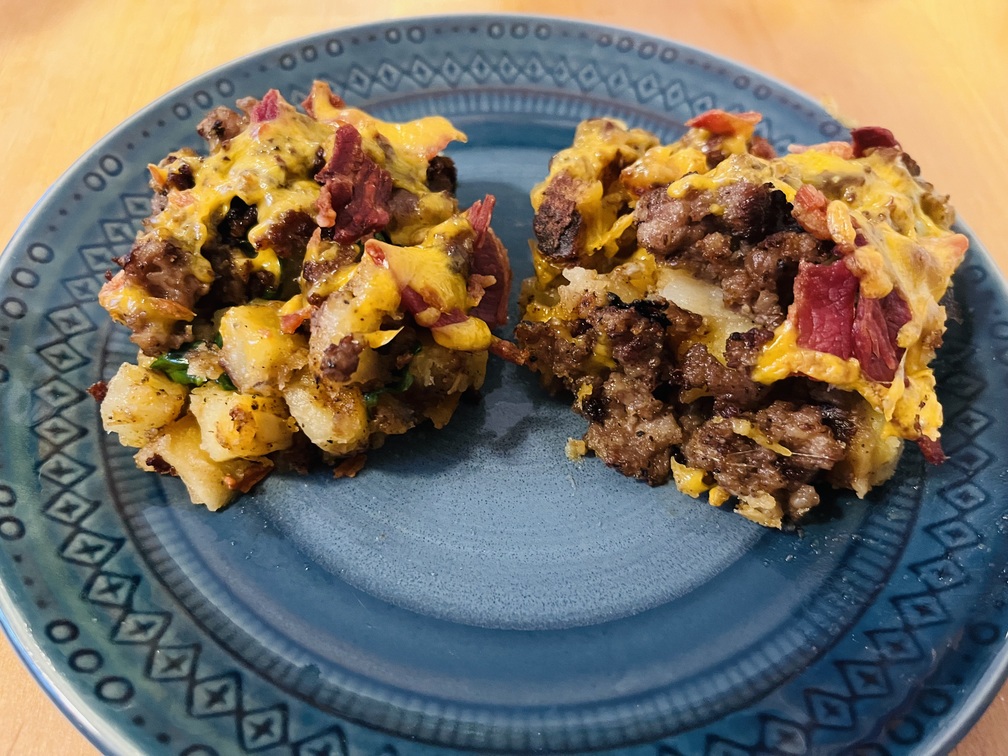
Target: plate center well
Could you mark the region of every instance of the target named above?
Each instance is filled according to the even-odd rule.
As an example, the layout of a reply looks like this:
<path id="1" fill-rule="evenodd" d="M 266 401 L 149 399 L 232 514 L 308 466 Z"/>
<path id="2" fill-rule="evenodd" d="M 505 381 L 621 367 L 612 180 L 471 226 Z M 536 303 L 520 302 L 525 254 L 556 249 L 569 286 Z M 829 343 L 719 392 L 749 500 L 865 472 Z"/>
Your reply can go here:
<path id="1" fill-rule="evenodd" d="M 671 485 L 657 490 L 624 478 L 594 459 L 570 463 L 563 453 L 567 436 L 580 436 L 582 423 L 559 402 L 544 396 L 532 380 L 510 367 L 493 377 L 481 404 L 462 407 L 447 430 L 421 429 L 370 454 L 367 468 L 353 481 L 331 481 L 326 474 L 267 486 L 255 506 L 285 538 L 315 564 L 357 588 L 394 605 L 451 622 L 493 628 L 542 629 L 594 624 L 641 612 L 689 592 L 736 560 L 758 536 L 756 529 L 707 511 L 705 502 L 684 501 Z"/>
<path id="2" fill-rule="evenodd" d="M 567 408 L 566 400 L 549 398 L 530 374 L 491 357 L 481 402 L 462 406 L 446 429 L 419 428 L 368 455 L 367 468 L 353 481 L 333 481 L 325 474 L 300 480 L 268 481 L 256 506 L 279 532 L 311 561 L 352 586 L 399 607 L 451 622 L 490 628 L 552 629 L 595 624 L 645 611 L 691 591 L 737 559 L 758 536 L 757 529 L 708 511 L 706 503 L 687 500 L 671 486 L 655 489 L 627 479 L 592 458 L 575 464 L 565 459 L 565 440 L 583 434 L 585 423 Z M 555 147 L 570 138 L 561 128 L 548 128 L 525 144 L 497 146 L 517 131 L 511 125 L 451 151 L 461 178 L 458 196 L 463 207 L 489 193 L 497 198 L 493 226 L 510 251 L 514 274 L 510 323 L 520 318 L 515 302 L 521 279 L 533 273 L 527 249 L 531 228 L 530 188 L 540 179 Z"/>

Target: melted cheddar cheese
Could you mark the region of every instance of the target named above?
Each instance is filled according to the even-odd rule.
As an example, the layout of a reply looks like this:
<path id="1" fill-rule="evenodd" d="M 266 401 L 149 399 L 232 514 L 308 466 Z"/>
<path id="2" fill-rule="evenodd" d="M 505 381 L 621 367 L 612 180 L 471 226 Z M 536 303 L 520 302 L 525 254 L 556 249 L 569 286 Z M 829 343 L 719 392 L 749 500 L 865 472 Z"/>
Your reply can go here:
<path id="1" fill-rule="evenodd" d="M 948 229 L 948 219 L 936 216 L 933 188 L 913 175 L 891 150 L 875 150 L 855 159 L 834 144 L 805 148 L 769 160 L 749 153 L 744 134 L 729 136 L 718 147 L 727 157 L 709 170 L 698 144 L 711 135 L 696 127 L 675 143 L 655 146 L 641 130 L 628 130 L 617 121 L 597 120 L 580 125 L 572 145 L 552 160 L 548 178 L 532 191 L 532 208 L 539 209 L 546 186 L 565 173 L 588 186 L 577 207 L 591 222 L 586 250 L 610 250 L 631 225 L 635 196 L 650 186 L 667 184 L 670 197 L 683 198 L 698 192 L 714 192 L 740 181 L 773 186 L 792 204 L 800 187 L 810 185 L 827 197 L 827 222 L 837 246 L 846 250 L 848 265 L 859 279 L 860 296 L 878 299 L 897 289 L 905 299 L 912 317 L 899 331 L 896 344 L 905 350 L 896 379 L 887 384 L 867 379 L 855 358 L 846 359 L 798 346 L 794 323 L 789 319 L 779 326 L 760 358 L 752 377 L 767 384 L 799 374 L 862 395 L 886 420 L 885 432 L 907 439 L 937 439 L 943 418 L 930 365 L 945 327 L 945 309 L 940 303 L 967 248 L 967 238 Z M 717 355 L 723 355 L 724 339 L 756 325 L 744 314 L 724 306 L 718 286 L 695 280 L 682 270 L 663 267 L 631 292 L 640 298 L 657 295 L 703 317 L 704 327 L 698 337 Z M 546 288 L 560 273 L 568 279 L 582 280 L 576 269 L 562 271 L 541 255 L 533 242 L 533 257 L 540 286 Z M 637 158 L 622 170 L 621 181 L 605 190 L 599 175 L 618 153 L 624 160 Z M 542 296 L 529 298 L 527 317 L 536 320 L 565 316 L 564 308 L 544 306 Z M 596 281 L 594 288 L 625 296 L 613 282 L 625 278 L 617 265 L 609 279 Z M 639 261 L 650 253 L 639 248 L 634 254 Z M 854 245 L 857 233 L 865 243 Z"/>
<path id="2" fill-rule="evenodd" d="M 238 101 L 243 113 L 214 111 L 210 117 L 209 155 L 182 148 L 148 169 L 158 198 L 121 271 L 103 287 L 98 300 L 115 320 L 128 326 L 143 352 L 137 365 L 125 365 L 104 414 L 120 420 L 121 442 L 144 441 L 136 460 L 140 467 L 182 476 L 193 501 L 216 509 L 269 473 L 273 454 L 310 443 L 331 457 L 350 457 L 349 469 L 360 470 L 360 454 L 426 420 L 441 428 L 451 417 L 462 393 L 481 387 L 493 338 L 488 323 L 472 314 L 500 275 L 507 275 L 495 295 L 506 301 L 510 276 L 503 248 L 489 229 L 492 197 L 462 212 L 454 195 L 451 161 L 440 156 L 438 190 L 427 185 L 432 162 L 451 141 L 465 141 L 465 135 L 439 115 L 399 124 L 384 121 L 343 103 L 324 83 L 315 82 L 301 112 L 272 90 L 261 100 Z M 181 384 L 179 405 L 136 421 L 124 412 L 132 394 L 170 380 Z"/>
<path id="3" fill-rule="evenodd" d="M 931 365 L 945 329 L 944 297 L 967 248 L 966 238 L 952 230 L 953 212 L 892 139 L 863 149 L 837 142 L 797 148 L 779 157 L 753 134 L 759 115 L 712 112 L 696 117 L 680 140 L 662 145 L 649 134 L 611 119 L 587 120 L 577 128 L 572 145 L 553 156 L 546 179 L 531 191 L 536 237 L 531 243 L 534 277 L 524 283 L 521 302 L 531 346 L 544 342 L 544 329 L 562 344 L 554 351 L 585 354 L 578 369 L 561 358 L 559 374 L 551 366 L 552 354 L 537 354 L 537 367 L 549 386 L 560 382 L 575 393 L 574 407 L 591 420 L 604 413 L 598 398 L 647 406 L 653 397 L 611 396 L 604 387 L 619 367 L 602 330 L 583 337 L 594 310 L 645 303 L 670 304 L 699 318 L 700 325 L 681 342 L 668 370 L 675 370 L 691 346 L 702 345 L 712 357 L 729 367 L 728 342 L 759 343 L 745 370 L 773 401 L 791 401 L 786 388 L 807 380 L 850 396 L 838 402 L 858 430 L 838 442 L 846 449 L 830 480 L 861 494 L 890 475 L 905 441 L 937 442 L 943 418 Z M 733 265 L 760 265 L 747 256 L 760 240 L 780 231 L 810 236 L 815 261 L 801 265 L 841 264 L 853 291 L 849 318 L 860 300 L 883 300 L 895 291 L 898 324 L 885 323 L 897 366 L 891 381 L 874 378 L 840 345 L 834 354 L 807 345 L 821 343 L 800 334 L 798 308 L 773 282 L 765 292 L 773 304 L 783 299 L 766 332 L 767 313 L 741 301 L 709 271 L 731 269 L 724 256 L 735 254 Z M 727 490 L 706 470 L 684 464 L 685 455 L 673 451 L 668 472 L 680 490 L 694 497 L 706 491 L 714 505 L 737 497 L 736 511 L 760 523 L 780 527 L 790 506 L 792 514 L 807 512 L 802 493 L 789 503 L 759 490 Z M 780 199 L 788 218 L 751 241 L 739 226 L 738 192 L 755 192 Z M 782 460 L 794 456 L 791 448 L 761 431 L 736 405 L 726 417 L 702 415 L 715 426 Z M 675 397 L 682 409 L 696 401 L 718 399 L 713 390 L 690 388 Z M 860 337 L 849 324 L 848 350 L 859 355 L 878 331 Z M 631 441 L 606 461 L 617 467 L 635 456 Z M 711 242 L 710 258 L 725 268 L 706 268 L 708 249 L 692 239 Z M 822 388 L 800 388 L 800 397 L 821 396 Z M 639 223 L 651 223 L 650 236 L 635 237 Z M 669 204 L 653 199 L 663 190 Z"/>

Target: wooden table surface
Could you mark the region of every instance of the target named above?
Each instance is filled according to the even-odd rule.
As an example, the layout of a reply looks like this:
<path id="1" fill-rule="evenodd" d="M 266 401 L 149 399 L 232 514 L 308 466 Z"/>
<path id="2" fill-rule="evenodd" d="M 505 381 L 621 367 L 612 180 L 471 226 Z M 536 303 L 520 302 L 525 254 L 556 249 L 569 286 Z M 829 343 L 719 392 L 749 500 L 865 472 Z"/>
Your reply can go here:
<path id="1" fill-rule="evenodd" d="M 842 114 L 860 123 L 887 125 L 923 167 L 926 176 L 946 193 L 1004 271 L 1008 271 L 1008 236 L 1000 233 L 1006 207 L 994 180 L 1008 174 L 1008 4 L 1000 0 L 842 0 L 733 2 L 729 0 L 520 0 L 492 2 L 433 0 L 424 3 L 372 0 L 360 4 L 330 0 L 209 2 L 189 0 L 154 1 L 0 0 L 0 248 L 4 247 L 35 201 L 89 146 L 151 100 L 208 69 L 255 50 L 299 36 L 348 25 L 421 13 L 512 12 L 571 17 L 640 30 L 701 47 L 772 75 L 816 97 L 833 102 Z M 4 639 L 0 644 L 0 754 L 94 754 L 94 750 L 44 695 Z M 954 752 L 958 756 L 1008 755 L 1008 686 Z"/>

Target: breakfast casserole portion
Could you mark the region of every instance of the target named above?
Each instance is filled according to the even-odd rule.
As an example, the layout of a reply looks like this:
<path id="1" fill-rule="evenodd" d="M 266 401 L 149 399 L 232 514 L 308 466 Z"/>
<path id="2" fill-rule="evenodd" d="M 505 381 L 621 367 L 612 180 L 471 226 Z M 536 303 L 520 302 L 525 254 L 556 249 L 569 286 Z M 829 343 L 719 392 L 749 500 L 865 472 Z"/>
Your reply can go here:
<path id="1" fill-rule="evenodd" d="M 500 343 L 490 329 L 505 323 L 511 274 L 505 250 L 489 226 L 495 199 L 491 195 L 462 210 L 455 196 L 456 174 L 453 162 L 441 153 L 450 142 L 466 138 L 443 117 L 432 116 L 405 123 L 386 123 L 346 104 L 323 83 L 315 82 L 300 111 L 272 89 L 261 99 L 241 99 L 238 111 L 219 106 L 198 125 L 209 154 L 179 148 L 151 167 L 152 214 L 98 297 L 113 319 L 127 327 L 140 352 L 136 364 L 124 363 L 110 380 L 93 386 L 105 428 L 126 445 L 140 448 L 135 458 L 140 468 L 180 476 L 193 500 L 215 510 L 249 489 L 280 463 L 303 469 L 316 455 L 334 464 L 337 475 L 355 475 L 365 452 L 427 420 L 440 428 L 449 421 L 462 395 L 482 386 L 489 352 Z"/>
<path id="2" fill-rule="evenodd" d="M 521 286 L 522 317 L 514 336 L 548 389 L 573 394 L 573 408 L 589 422 L 583 438 L 568 443 L 570 456 L 591 452 L 619 471 L 657 486 L 671 479 L 682 492 L 696 497 L 706 492 L 712 505 L 732 502 L 736 512 L 762 525 L 777 527 L 797 522 L 820 502 L 821 483 L 852 490 L 860 497 L 892 475 L 905 441 L 917 443 L 929 463 L 945 459 L 939 441 L 942 413 L 930 364 L 943 338 L 952 275 L 967 250 L 967 238 L 950 230 L 955 217 L 946 197 L 936 193 L 889 131 L 877 127 L 853 129 L 850 141 L 792 147 L 781 156 L 755 130 L 761 115 L 714 110 L 690 120 L 681 139 L 664 145 L 652 134 L 609 119 L 586 120 L 577 128 L 572 145 L 553 156 L 546 179 L 532 190 L 534 275 Z"/>

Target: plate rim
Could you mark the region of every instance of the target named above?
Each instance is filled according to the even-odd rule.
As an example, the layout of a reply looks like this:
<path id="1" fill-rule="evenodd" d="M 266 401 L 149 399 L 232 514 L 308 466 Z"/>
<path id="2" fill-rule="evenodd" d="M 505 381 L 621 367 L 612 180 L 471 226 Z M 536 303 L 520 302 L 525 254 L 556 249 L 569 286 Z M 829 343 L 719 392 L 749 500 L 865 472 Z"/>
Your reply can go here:
<path id="1" fill-rule="evenodd" d="M 728 56 L 712 52 L 677 39 L 633 28 L 553 15 L 514 13 L 454 13 L 411 15 L 325 29 L 297 36 L 255 49 L 201 72 L 171 88 L 116 124 L 69 164 L 31 206 L 15 228 L 0 257 L 0 275 L 6 274 L 13 263 L 12 251 L 27 240 L 29 226 L 40 212 L 85 165 L 87 161 L 111 143 L 124 130 L 143 121 L 159 108 L 189 89 L 196 83 L 241 67 L 251 60 L 267 57 L 306 42 L 324 40 L 329 37 L 411 24 L 432 24 L 457 19 L 484 26 L 493 21 L 512 23 L 516 21 L 539 22 L 596 32 L 623 33 L 637 38 L 672 44 L 699 57 L 723 63 L 764 80 L 793 97 L 832 117 L 818 101 L 793 85 Z M 92 745 L 100 749 L 127 749 L 135 744 L 126 736 L 127 728 L 118 728 L 87 702 L 56 666 L 30 626 L 24 612 L 4 583 L 0 580 L 0 626 L 21 662 L 58 708 Z M 958 698 L 952 708 L 951 725 L 934 731 L 917 745 L 928 753 L 941 753 L 955 746 L 982 717 L 1008 678 L 1008 638 L 1002 638 L 978 682 L 967 694 Z M 980 257 L 1003 297 L 1008 298 L 1008 281 L 990 253 L 965 221 L 958 217 L 955 225 L 971 239 L 970 252 Z M 98 714 L 98 721 L 85 715 L 89 713 Z M 24 633 L 18 631 L 16 624 L 24 627 Z"/>

